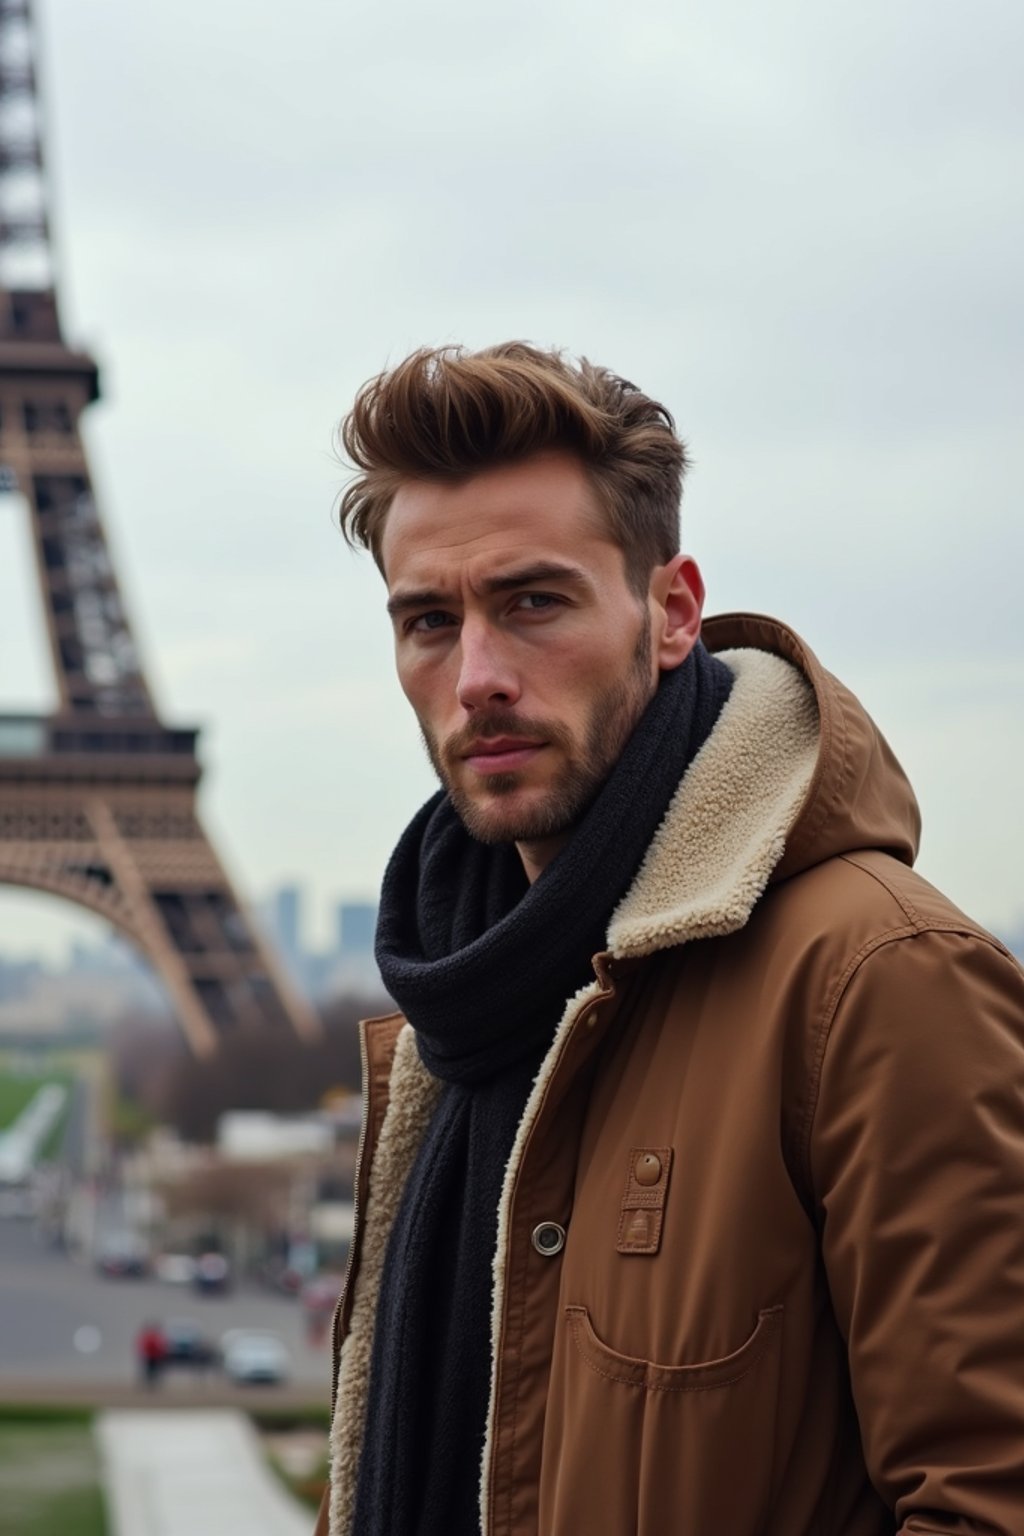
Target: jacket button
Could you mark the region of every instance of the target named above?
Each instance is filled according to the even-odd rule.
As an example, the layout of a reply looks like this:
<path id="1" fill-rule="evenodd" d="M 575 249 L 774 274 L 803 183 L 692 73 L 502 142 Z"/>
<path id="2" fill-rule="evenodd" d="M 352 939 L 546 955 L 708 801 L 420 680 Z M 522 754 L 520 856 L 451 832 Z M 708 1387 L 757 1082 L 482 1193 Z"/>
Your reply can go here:
<path id="1" fill-rule="evenodd" d="M 566 1236 L 565 1228 L 556 1222 L 542 1222 L 535 1227 L 531 1236 L 532 1244 L 537 1252 L 546 1257 L 556 1256 L 564 1247 Z"/>
<path id="2" fill-rule="evenodd" d="M 634 1167 L 634 1177 L 641 1186 L 651 1186 L 657 1183 L 661 1176 L 662 1166 L 660 1159 L 653 1153 L 647 1152 L 638 1158 Z"/>

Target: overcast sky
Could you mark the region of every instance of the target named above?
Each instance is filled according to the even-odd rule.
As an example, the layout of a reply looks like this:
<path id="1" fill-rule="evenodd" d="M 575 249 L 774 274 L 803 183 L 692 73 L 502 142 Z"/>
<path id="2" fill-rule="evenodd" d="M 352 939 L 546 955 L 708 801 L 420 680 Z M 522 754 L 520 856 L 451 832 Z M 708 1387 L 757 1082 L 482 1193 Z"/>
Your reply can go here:
<path id="1" fill-rule="evenodd" d="M 383 588 L 370 561 L 349 555 L 331 519 L 344 474 L 333 456 L 332 432 L 361 381 L 418 344 L 522 337 L 583 353 L 622 372 L 671 407 L 695 459 L 683 506 L 684 544 L 703 564 L 712 612 L 748 607 L 791 622 L 876 715 L 915 782 L 925 815 L 921 870 L 981 920 L 1005 929 L 1024 919 L 1024 718 L 1022 359 L 1024 12 L 1017 0 L 894 0 L 667 3 L 372 3 L 94 0 L 39 0 L 66 333 L 98 354 L 106 392 L 85 423 L 97 492 L 162 712 L 169 721 L 203 725 L 203 817 L 247 896 L 294 877 L 309 884 L 324 915 L 328 897 L 373 895 L 392 843 L 433 782 L 392 672 Z M 52 698 L 20 507 L 0 501 L 0 696 L 3 706 L 47 707 Z M 0 903 L 0 949 L 52 946 L 67 931 L 54 904 L 7 894 Z"/>

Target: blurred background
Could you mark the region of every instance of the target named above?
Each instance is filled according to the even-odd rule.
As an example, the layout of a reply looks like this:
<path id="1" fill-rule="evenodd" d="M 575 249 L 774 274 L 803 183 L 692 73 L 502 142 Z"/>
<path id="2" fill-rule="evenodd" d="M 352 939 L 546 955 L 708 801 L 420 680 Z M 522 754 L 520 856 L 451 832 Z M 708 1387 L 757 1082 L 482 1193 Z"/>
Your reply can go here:
<path id="1" fill-rule="evenodd" d="M 271 989 L 266 1026 L 236 1036 L 216 1023 L 227 1001 L 199 991 L 190 1035 L 181 998 L 87 872 L 79 901 L 0 871 L 0 1531 L 106 1530 L 93 1416 L 146 1404 L 253 1412 L 284 1482 L 313 1500 L 321 1473 L 329 1362 L 324 1329 L 346 1262 L 359 1101 L 358 1017 L 382 1005 L 371 942 L 379 879 L 395 838 L 434 783 L 393 676 L 383 589 L 371 562 L 346 551 L 332 517 L 344 477 L 333 434 L 359 383 L 417 345 L 527 338 L 608 364 L 669 405 L 695 459 L 683 503 L 684 543 L 704 567 L 711 611 L 750 609 L 778 614 L 865 700 L 912 777 L 925 814 L 921 871 L 1019 951 L 1024 950 L 1024 819 L 1019 812 L 1024 686 L 1021 405 L 1024 106 L 1017 80 L 1024 16 L 1010 0 L 811 3 L 640 4 L 375 5 L 309 0 L 258 10 L 237 0 L 183 0 L 171 8 L 99 0 L 0 0 L 11 48 L 0 91 L 0 144 L 42 141 L 45 165 L 0 163 L 13 197 L 41 196 L 50 227 L 42 279 L 20 241 L 5 287 L 57 285 L 62 343 L 99 361 L 102 393 L 77 425 L 91 478 L 74 496 L 98 511 L 153 707 L 134 723 L 163 752 L 174 730 L 201 732 L 181 758 L 202 768 L 193 836 L 216 852 L 219 938 L 251 956 L 249 983 Z M 72 480 L 55 435 L 5 418 L 0 528 L 0 713 L 19 728 L 66 712 L 38 561 L 54 486 Z M 175 964 L 196 978 L 180 890 L 161 893 Z M 12 805 L 35 781 L 11 769 L 0 785 Z M 174 790 L 190 816 L 193 778 Z M 276 1528 L 265 1501 L 252 1530 Z M 61 756 L 53 736 L 35 766 Z"/>

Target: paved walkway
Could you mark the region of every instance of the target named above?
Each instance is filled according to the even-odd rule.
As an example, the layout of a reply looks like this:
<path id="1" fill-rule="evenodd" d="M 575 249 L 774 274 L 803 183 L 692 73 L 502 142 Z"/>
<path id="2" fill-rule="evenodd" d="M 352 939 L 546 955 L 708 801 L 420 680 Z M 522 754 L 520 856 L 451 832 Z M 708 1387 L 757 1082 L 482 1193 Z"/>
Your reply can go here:
<path id="1" fill-rule="evenodd" d="M 96 1430 L 102 1459 L 112 1536 L 311 1536 L 316 1517 L 291 1498 L 265 1463 L 256 1432 L 244 1414 L 234 1410 L 155 1410 L 107 1411 L 96 1418 Z"/>
<path id="2" fill-rule="evenodd" d="M 5 1182 L 16 1184 L 27 1180 L 47 1139 L 63 1112 L 68 1095 L 68 1089 L 61 1084 L 51 1083 L 42 1086 L 11 1124 L 0 1133 L 0 1174 Z"/>

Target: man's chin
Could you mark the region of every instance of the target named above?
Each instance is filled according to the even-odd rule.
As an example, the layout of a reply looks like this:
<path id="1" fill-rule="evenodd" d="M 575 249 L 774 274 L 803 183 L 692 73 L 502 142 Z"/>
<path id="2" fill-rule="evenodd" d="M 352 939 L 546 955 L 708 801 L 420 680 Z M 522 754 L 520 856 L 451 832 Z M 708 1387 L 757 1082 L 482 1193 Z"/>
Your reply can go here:
<path id="1" fill-rule="evenodd" d="M 459 786 L 448 785 L 448 796 L 468 834 L 480 843 L 535 843 L 562 836 L 575 827 L 582 808 L 576 801 L 556 792 L 539 796 L 528 794 L 517 774 L 504 774 L 488 783 L 488 793 L 469 793 Z"/>
<path id="2" fill-rule="evenodd" d="M 459 788 L 448 788 L 453 805 L 468 833 L 479 842 L 490 845 L 531 842 L 557 835 L 567 829 L 557 805 L 529 800 L 521 791 L 517 775 L 502 775 L 490 779 L 487 795 L 471 794 Z"/>

